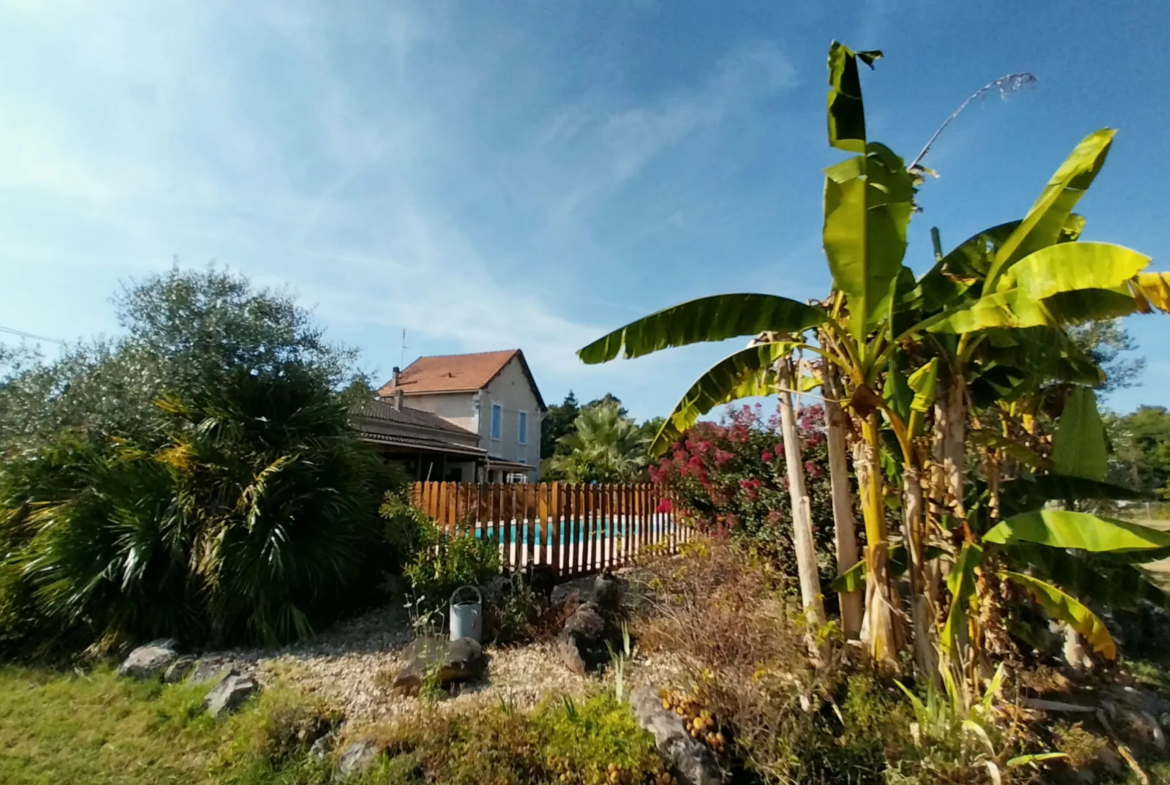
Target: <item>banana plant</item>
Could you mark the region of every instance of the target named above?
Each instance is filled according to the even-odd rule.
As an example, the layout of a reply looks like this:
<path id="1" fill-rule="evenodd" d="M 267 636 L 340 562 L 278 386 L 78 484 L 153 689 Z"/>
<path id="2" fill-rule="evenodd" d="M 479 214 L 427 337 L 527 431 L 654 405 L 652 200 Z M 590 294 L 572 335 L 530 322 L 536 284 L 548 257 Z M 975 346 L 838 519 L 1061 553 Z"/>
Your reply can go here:
<path id="1" fill-rule="evenodd" d="M 806 304 L 773 295 L 719 295 L 675 306 L 619 328 L 578 352 L 589 363 L 639 356 L 671 346 L 768 333 L 770 337 L 720 361 L 694 383 L 666 420 L 651 450 L 661 453 L 710 409 L 734 399 L 777 391 L 776 365 L 796 351 L 816 354 L 840 376 L 840 401 L 859 427 L 852 451 L 866 533 L 867 594 L 865 624 L 870 651 L 876 660 L 892 665 L 898 646 L 891 608 L 895 606 L 889 575 L 889 544 L 880 458 L 885 448 L 882 424 L 891 435 L 915 486 L 924 460 L 908 416 L 887 394 L 890 367 L 903 352 L 922 364 L 925 345 L 939 358 L 934 430 L 945 435 L 933 458 L 945 471 L 932 473 L 932 484 L 945 483 L 957 517 L 962 520 L 969 385 L 976 380 L 985 388 L 1034 386 L 1037 379 L 1060 375 L 1082 383 L 1099 372 L 1086 357 L 1063 351 L 1042 373 L 1036 358 L 1052 358 L 1052 348 L 1068 344 L 1060 325 L 1123 310 L 1165 310 L 1170 301 L 1170 283 L 1164 275 L 1141 272 L 1150 260 L 1140 254 L 1108 243 L 1076 243 L 1084 222 L 1071 211 L 1103 164 L 1114 134 L 1108 129 L 1089 136 L 1075 149 L 1022 220 L 986 230 L 944 256 L 936 239 L 936 266 L 917 281 L 903 262 L 920 169 L 907 167 L 890 149 L 867 138 L 858 62 L 872 67 L 881 52 L 855 52 L 834 41 L 829 54 L 829 144 L 853 155 L 825 170 L 823 243 L 834 288 L 823 301 Z M 922 553 L 923 541 L 913 534 L 910 552 Z M 904 497 L 908 487 L 904 476 L 894 476 Z M 920 528 L 912 515 L 910 532 Z"/>
<path id="2" fill-rule="evenodd" d="M 1086 597 L 1118 607 L 1127 607 L 1143 599 L 1170 607 L 1170 598 L 1139 568 L 1142 563 L 1165 557 L 1170 550 L 1170 533 L 1129 522 L 1072 510 L 1051 508 L 1051 502 L 1069 503 L 1085 499 L 1138 499 L 1141 494 L 1105 483 L 1106 438 L 1091 389 L 1075 388 L 1067 399 L 1053 443 L 1053 474 L 1023 476 L 1007 481 L 999 488 L 1006 518 L 996 522 L 975 505 L 972 516 L 977 540 L 964 544 L 950 573 L 951 606 L 939 640 L 942 654 L 951 657 L 967 638 L 969 613 L 985 600 L 976 590 L 977 572 L 991 569 L 999 580 L 1012 584 L 1035 602 L 1049 617 L 1065 623 L 1105 659 L 1116 659 L 1117 647 L 1101 620 L 1078 597 Z"/>
<path id="3" fill-rule="evenodd" d="M 858 62 L 872 66 L 881 52 L 856 52 L 834 41 L 828 57 L 829 83 L 828 132 L 830 145 L 854 155 L 826 170 L 823 239 L 834 290 L 824 303 L 808 305 L 769 295 L 729 295 L 693 301 L 652 315 L 612 332 L 578 352 L 586 363 L 613 360 L 623 349 L 629 358 L 667 347 L 767 332 L 783 336 L 739 351 L 714 366 L 690 388 L 665 422 L 651 449 L 660 453 L 713 407 L 745 396 L 767 394 L 776 391 L 775 365 L 797 349 L 817 354 L 839 368 L 850 407 L 862 423 L 863 442 L 855 452 L 868 545 L 869 575 L 886 576 L 889 544 L 877 454 L 880 448 L 877 409 L 883 402 L 873 391 L 880 373 L 878 359 L 889 339 L 889 330 L 879 326 L 891 318 L 892 285 L 902 271 L 916 180 L 900 158 L 882 144 L 867 141 Z M 870 581 L 866 623 L 872 652 L 879 661 L 893 664 L 896 656 L 892 585 L 884 578 Z M 812 328 L 819 328 L 815 345 L 806 338 Z"/>

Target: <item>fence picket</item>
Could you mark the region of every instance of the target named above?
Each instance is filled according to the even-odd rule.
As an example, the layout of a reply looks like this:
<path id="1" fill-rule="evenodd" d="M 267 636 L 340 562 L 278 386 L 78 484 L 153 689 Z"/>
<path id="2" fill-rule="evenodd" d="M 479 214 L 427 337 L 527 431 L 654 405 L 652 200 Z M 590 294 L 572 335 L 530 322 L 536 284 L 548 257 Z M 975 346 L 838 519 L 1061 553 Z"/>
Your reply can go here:
<path id="1" fill-rule="evenodd" d="M 585 494 L 581 493 L 581 486 L 572 486 L 573 492 L 573 516 L 572 535 L 569 562 L 570 575 L 578 577 L 581 572 L 581 553 L 583 553 L 583 541 L 585 537 Z"/>
<path id="2" fill-rule="evenodd" d="M 441 530 L 450 535 L 468 534 L 490 542 L 499 549 L 502 567 L 519 571 L 530 565 L 549 565 L 563 579 L 631 564 L 647 550 L 656 547 L 673 554 L 692 538 L 690 528 L 678 524 L 673 512 L 664 511 L 660 506 L 665 498 L 654 485 L 644 483 L 631 485 L 547 483 L 537 484 L 459 483 L 437 482 L 416 482 L 409 491 L 410 502 L 434 521 Z"/>

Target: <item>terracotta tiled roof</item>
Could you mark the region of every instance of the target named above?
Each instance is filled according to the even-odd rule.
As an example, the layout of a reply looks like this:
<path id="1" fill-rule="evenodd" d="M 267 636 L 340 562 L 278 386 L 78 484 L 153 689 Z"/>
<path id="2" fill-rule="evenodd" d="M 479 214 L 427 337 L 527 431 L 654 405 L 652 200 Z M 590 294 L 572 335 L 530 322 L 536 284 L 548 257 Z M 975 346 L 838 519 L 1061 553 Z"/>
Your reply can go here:
<path id="1" fill-rule="evenodd" d="M 391 380 L 379 390 L 379 396 L 390 399 L 399 388 L 405 396 L 428 393 L 472 392 L 484 389 L 514 357 L 518 359 L 543 410 L 544 404 L 521 349 L 482 353 L 421 357 L 400 372 L 398 386 Z"/>
<path id="2" fill-rule="evenodd" d="M 387 421 L 400 424 L 449 432 L 465 436 L 477 436 L 473 432 L 456 425 L 435 414 L 404 406 L 398 410 L 389 402 L 376 400 L 371 398 L 355 405 L 350 410 L 352 415 Z"/>

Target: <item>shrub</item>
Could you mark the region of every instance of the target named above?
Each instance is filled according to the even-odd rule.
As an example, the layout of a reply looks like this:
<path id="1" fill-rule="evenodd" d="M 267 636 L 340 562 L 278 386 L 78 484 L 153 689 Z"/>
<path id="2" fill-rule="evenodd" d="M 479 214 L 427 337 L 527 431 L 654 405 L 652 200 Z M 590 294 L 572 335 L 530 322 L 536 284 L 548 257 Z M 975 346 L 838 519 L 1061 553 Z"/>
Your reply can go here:
<path id="1" fill-rule="evenodd" d="M 637 725 L 627 705 L 616 701 L 610 694 L 600 694 L 577 703 L 567 698 L 550 698 L 531 711 L 518 711 L 506 704 L 459 713 L 429 710 L 378 731 L 377 738 L 389 758 L 371 780 L 385 781 L 385 771 L 413 771 L 418 781 L 441 782 L 450 785 L 477 785 L 488 781 L 500 785 L 557 782 L 585 785 L 649 784 L 669 781 L 650 735 Z"/>
<path id="2" fill-rule="evenodd" d="M 425 618 L 437 614 L 445 618 L 445 610 L 453 592 L 461 586 L 484 586 L 493 577 L 499 574 L 501 562 L 498 545 L 489 539 L 478 538 L 473 531 L 464 531 L 453 534 L 441 531 L 430 521 L 420 527 L 419 543 L 423 546 L 415 555 L 412 563 L 405 569 L 404 576 L 409 584 L 410 605 Z"/>
<path id="3" fill-rule="evenodd" d="M 173 635 L 187 643 L 288 640 L 372 600 L 385 549 L 376 506 L 390 478 L 354 440 L 348 425 L 348 397 L 339 391 L 356 380 L 353 351 L 327 344 L 307 312 L 285 293 L 253 288 L 246 278 L 220 271 L 185 271 L 177 269 L 126 287 L 114 300 L 125 337 L 70 346 L 57 361 L 8 367 L 0 388 L 0 648 L 24 652 L 112 645 L 128 639 Z"/>
<path id="4" fill-rule="evenodd" d="M 166 428 L 151 449 L 122 440 L 65 440 L 8 463 L 0 476 L 0 544 L 4 549 L 3 601 L 9 640 L 24 645 L 107 645 L 125 639 L 173 636 L 186 642 L 252 640 L 276 641 L 301 636 L 336 617 L 338 607 L 353 609 L 372 598 L 383 542 L 375 508 L 385 479 L 374 459 L 354 442 L 348 429 L 347 406 L 333 391 L 290 368 L 279 374 L 236 373 L 184 399 L 170 397 L 160 402 Z"/>
<path id="5" fill-rule="evenodd" d="M 658 559 L 644 564 L 632 578 L 635 590 L 648 595 L 633 623 L 642 650 L 670 654 L 683 665 L 675 683 L 655 685 L 666 689 L 664 700 L 689 720 L 702 719 L 702 727 L 694 729 L 750 782 L 873 784 L 981 783 L 988 781 L 981 741 L 961 729 L 964 719 L 977 721 L 995 746 L 1002 782 L 1026 782 L 1034 772 L 1026 768 L 1008 770 L 1003 762 L 1026 747 L 1023 729 L 1001 726 L 987 714 L 957 710 L 936 700 L 928 701 L 937 715 L 929 722 L 916 715 L 913 703 L 892 680 L 875 675 L 865 663 L 852 660 L 852 646 L 837 646 L 831 660 L 818 669 L 809 664 L 806 626 L 797 606 L 782 592 L 785 578 L 744 544 L 725 538 L 698 538 L 686 544 L 679 559 Z"/>
<path id="6" fill-rule="evenodd" d="M 796 575 L 795 559 L 791 541 L 791 507 L 778 412 L 765 421 L 759 406 L 732 408 L 721 423 L 699 422 L 650 471 L 652 481 L 670 494 L 677 514 L 708 533 L 728 535 L 749 545 L 781 566 L 787 574 Z M 826 555 L 833 549 L 833 525 L 827 455 L 821 406 L 803 408 L 798 424 L 801 435 L 807 488 L 809 492 L 817 550 Z M 824 558 L 822 571 L 825 579 L 833 578 L 830 559 Z"/>
<path id="7" fill-rule="evenodd" d="M 380 515 L 385 520 L 383 536 L 388 548 L 388 559 L 386 566 L 391 574 L 402 574 L 415 560 L 420 552 L 436 543 L 438 538 L 439 532 L 433 521 L 418 508 L 411 504 L 404 490 L 396 492 L 387 492 L 380 508 Z"/>

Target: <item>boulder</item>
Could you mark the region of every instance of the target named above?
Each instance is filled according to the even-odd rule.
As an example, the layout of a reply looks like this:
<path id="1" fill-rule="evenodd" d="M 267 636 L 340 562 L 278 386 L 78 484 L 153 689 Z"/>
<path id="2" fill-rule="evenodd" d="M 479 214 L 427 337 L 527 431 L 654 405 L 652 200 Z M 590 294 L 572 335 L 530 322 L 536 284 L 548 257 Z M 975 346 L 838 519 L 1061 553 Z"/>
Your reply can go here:
<path id="1" fill-rule="evenodd" d="M 535 597 L 547 607 L 551 605 L 553 592 L 557 582 L 558 573 L 555 567 L 548 565 L 540 565 L 530 564 L 526 567 L 524 578 L 525 583 Z"/>
<path id="2" fill-rule="evenodd" d="M 664 708 L 656 690 L 644 685 L 632 692 L 630 702 L 631 708 L 639 725 L 653 735 L 658 752 L 673 771 L 681 785 L 721 785 L 727 780 L 713 752 L 707 745 L 692 737 L 687 733 L 682 720 L 676 713 Z"/>
<path id="3" fill-rule="evenodd" d="M 205 708 L 211 716 L 218 719 L 238 710 L 245 700 L 259 689 L 257 682 L 250 677 L 244 676 L 233 670 L 227 673 L 221 680 L 208 694 L 205 699 Z"/>
<path id="4" fill-rule="evenodd" d="M 222 677 L 225 671 L 230 670 L 230 666 L 225 662 L 221 660 L 211 659 L 198 659 L 194 665 L 188 676 L 188 682 L 195 684 L 199 684 L 212 681 L 219 681 Z"/>
<path id="5" fill-rule="evenodd" d="M 320 760 L 326 759 L 332 750 L 335 741 L 334 734 L 331 732 L 323 735 L 315 740 L 312 744 L 309 750 L 309 754 L 313 759 Z"/>
<path id="6" fill-rule="evenodd" d="M 480 643 L 470 638 L 465 637 L 449 642 L 446 661 L 439 673 L 439 681 L 443 684 L 468 681 L 482 676 L 486 665 L 486 656 Z"/>
<path id="7" fill-rule="evenodd" d="M 622 589 L 620 581 L 615 575 L 607 571 L 598 576 L 594 581 L 593 600 L 594 604 L 605 614 L 614 615 L 620 610 L 622 595 Z"/>
<path id="8" fill-rule="evenodd" d="M 615 629 L 594 603 L 586 603 L 579 606 L 567 620 L 555 644 L 556 653 L 569 670 L 582 676 L 606 662 L 610 659 L 610 647 L 616 641 Z"/>
<path id="9" fill-rule="evenodd" d="M 419 638 L 404 651 L 408 663 L 395 679 L 391 687 L 394 692 L 406 695 L 417 695 L 428 675 L 433 674 L 439 686 L 446 687 L 454 683 L 466 682 L 481 677 L 486 669 L 487 659 L 482 647 L 479 643 L 469 638 L 446 642 L 436 638 Z"/>
<path id="10" fill-rule="evenodd" d="M 172 639 L 160 639 L 134 649 L 118 668 L 117 672 L 119 676 L 145 680 L 159 677 L 178 657 L 178 643 Z"/>
<path id="11" fill-rule="evenodd" d="M 163 682 L 169 684 L 174 684 L 183 681 L 191 672 L 195 668 L 197 660 L 192 656 L 186 655 L 179 657 L 167 667 L 163 674 Z"/>
<path id="12" fill-rule="evenodd" d="M 347 746 L 338 760 L 337 767 L 337 773 L 342 777 L 346 777 L 360 774 L 368 770 L 375 761 L 378 755 L 378 748 L 371 742 L 363 741 L 353 743 Z"/>

